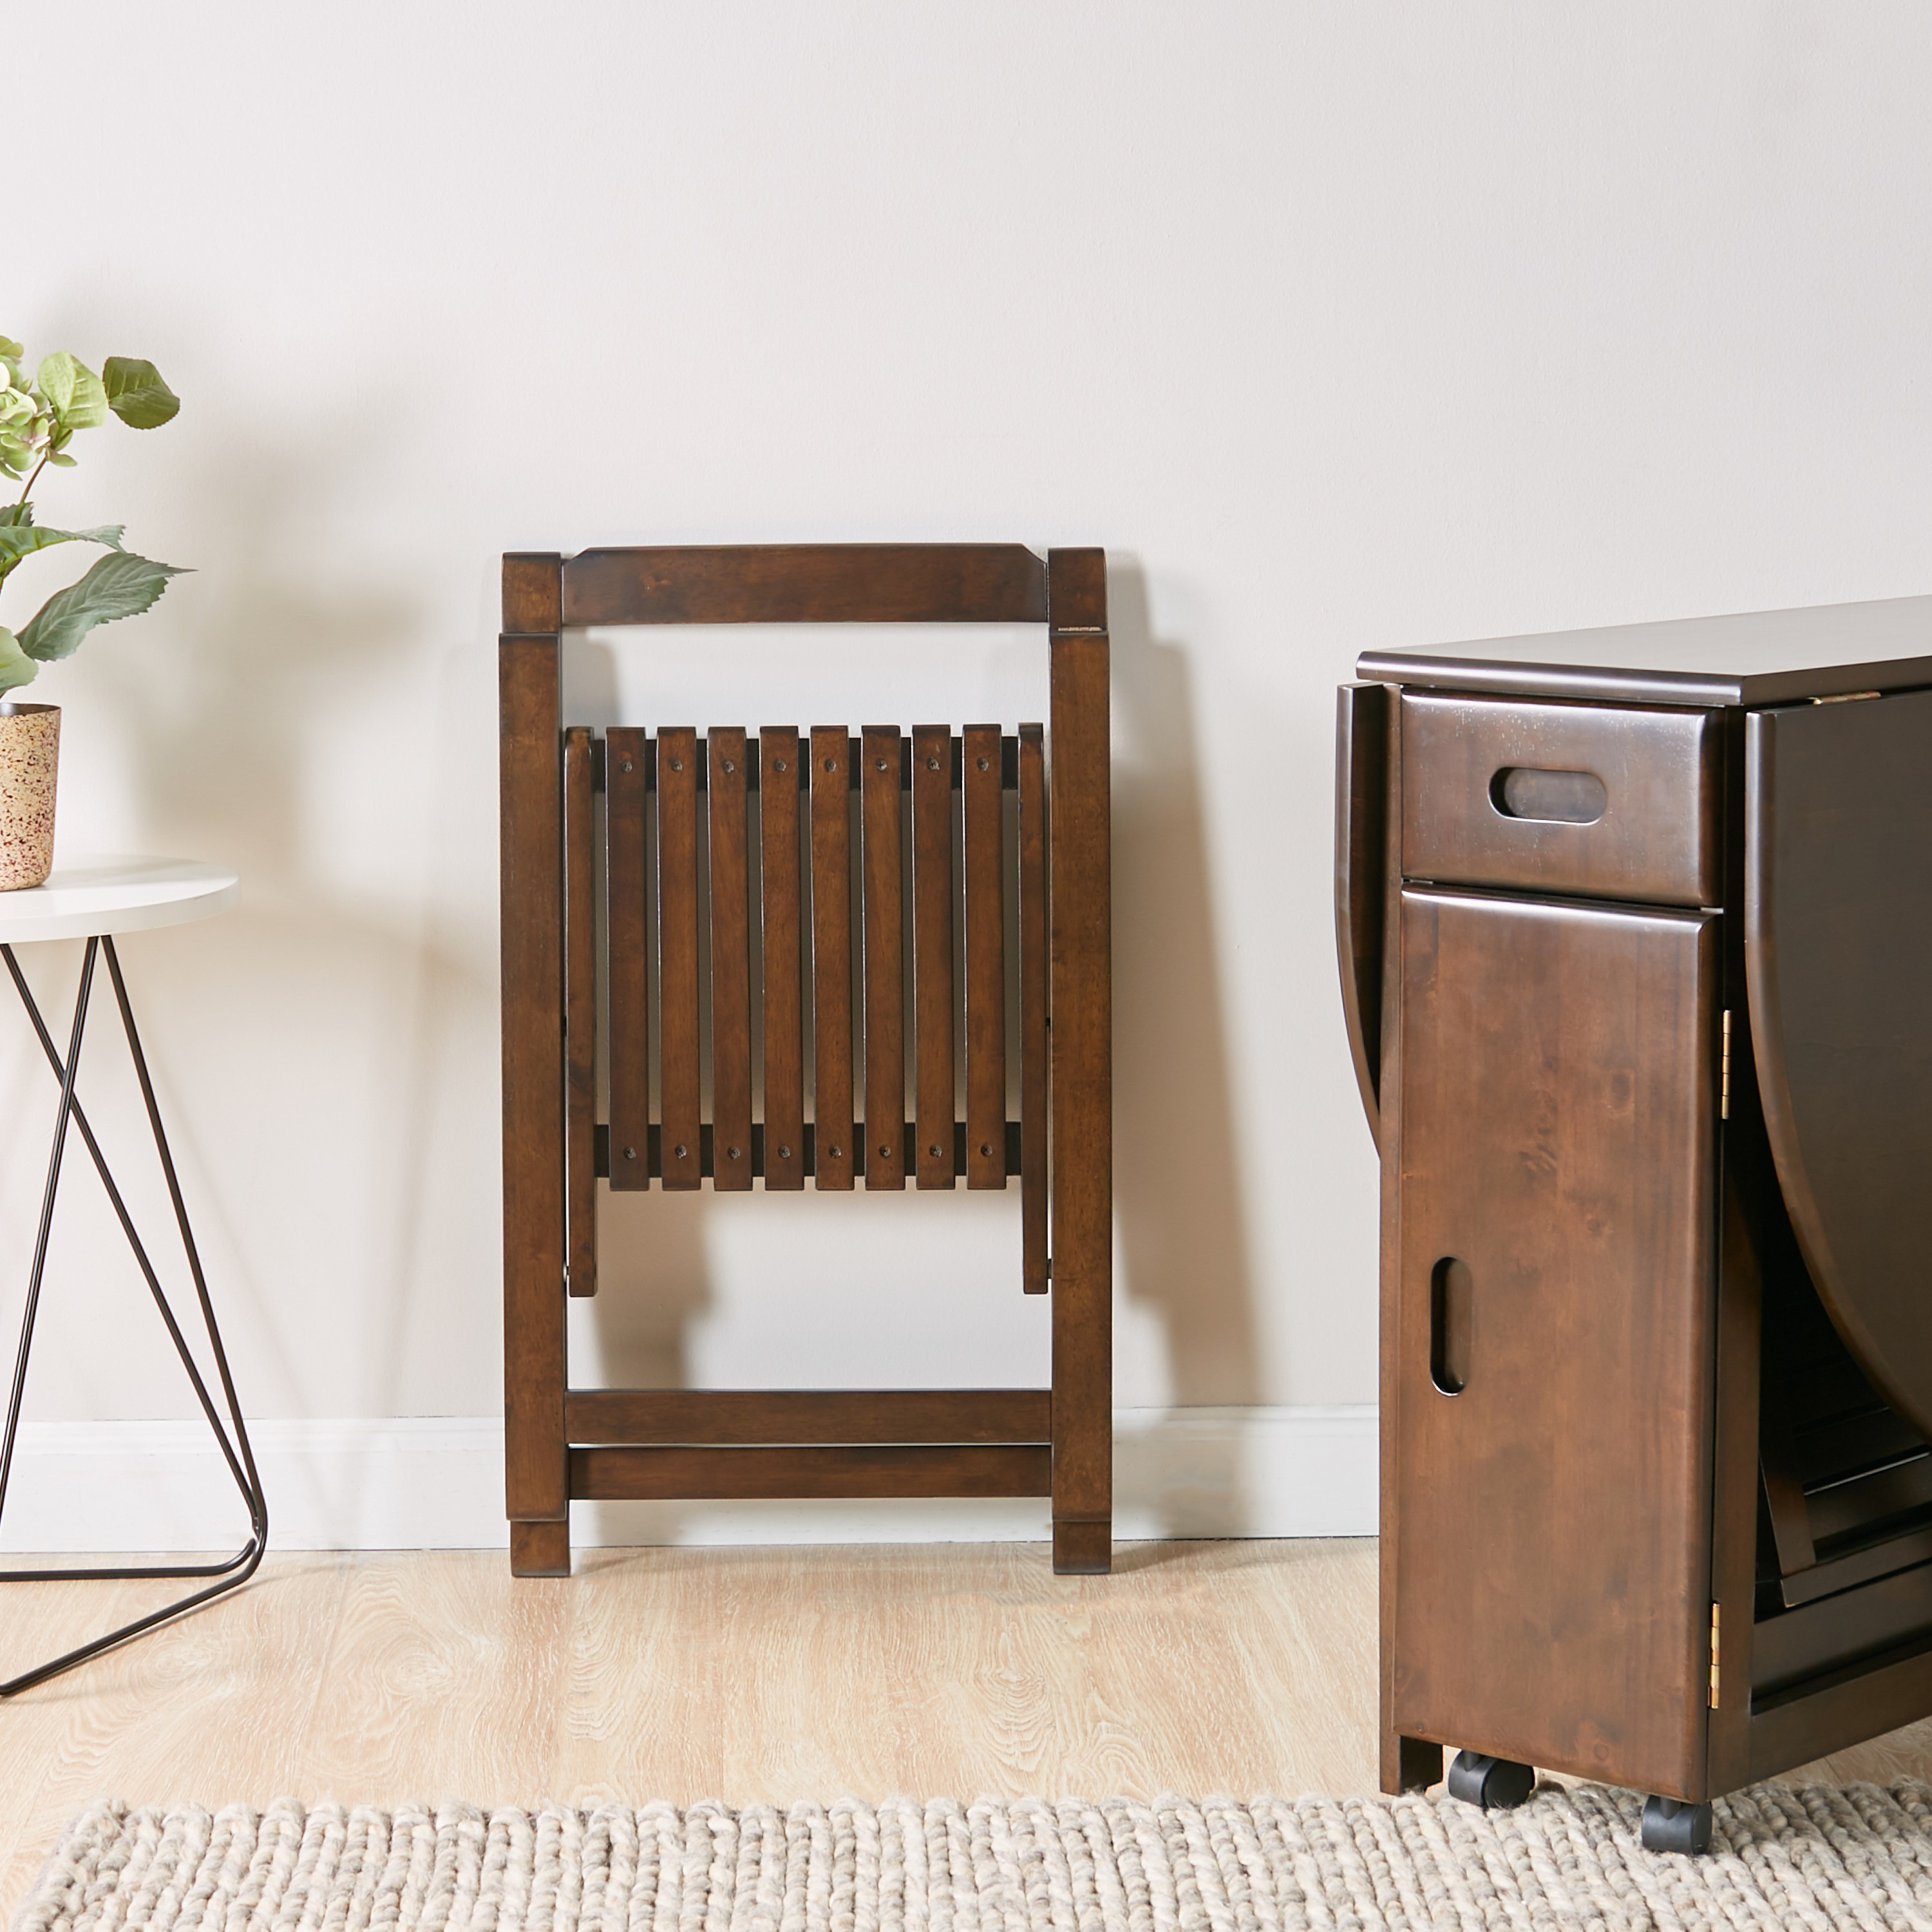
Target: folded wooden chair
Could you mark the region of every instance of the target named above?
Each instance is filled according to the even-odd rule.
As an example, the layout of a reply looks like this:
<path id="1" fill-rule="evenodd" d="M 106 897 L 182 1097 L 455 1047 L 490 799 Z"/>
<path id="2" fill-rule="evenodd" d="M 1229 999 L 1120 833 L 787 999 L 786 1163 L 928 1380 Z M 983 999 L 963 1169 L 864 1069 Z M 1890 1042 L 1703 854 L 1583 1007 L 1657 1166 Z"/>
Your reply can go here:
<path id="1" fill-rule="evenodd" d="M 1051 1496 L 1054 1569 L 1103 1573 L 1111 1567 L 1111 1123 L 1108 653 L 1103 551 L 981 544 L 643 548 L 506 556 L 500 671 L 506 1478 L 514 1574 L 568 1574 L 572 1498 Z M 598 1182 L 616 1190 L 750 1190 L 953 1189 L 974 1190 L 1021 1184 L 1022 1287 L 1052 1294 L 1050 1389 L 778 1392 L 572 1388 L 567 1373 L 566 1297 L 596 1292 Z M 1048 628 L 1051 726 L 997 727 L 732 727 L 566 728 L 560 690 L 563 628 L 651 624 L 1034 622 Z M 913 1108 L 907 1119 L 904 896 L 910 878 Z M 700 966 L 708 953 L 710 1119 L 702 1118 Z M 1004 900 L 1017 894 L 1018 1000 L 1010 1012 Z M 1007 1119 L 1009 1027 L 1020 1039 L 1019 1118 Z M 754 1118 L 753 1012 L 762 1018 L 762 1118 Z M 700 854 L 708 851 L 709 947 L 700 944 Z M 955 906 L 963 906 L 963 975 L 955 974 Z M 758 798 L 755 904 L 747 795 Z M 1006 791 L 1017 791 L 1017 839 L 1006 837 Z M 855 927 L 863 998 L 852 998 Z M 956 881 L 956 792 L 964 886 Z M 813 1046 L 809 1118 L 803 1048 Z"/>

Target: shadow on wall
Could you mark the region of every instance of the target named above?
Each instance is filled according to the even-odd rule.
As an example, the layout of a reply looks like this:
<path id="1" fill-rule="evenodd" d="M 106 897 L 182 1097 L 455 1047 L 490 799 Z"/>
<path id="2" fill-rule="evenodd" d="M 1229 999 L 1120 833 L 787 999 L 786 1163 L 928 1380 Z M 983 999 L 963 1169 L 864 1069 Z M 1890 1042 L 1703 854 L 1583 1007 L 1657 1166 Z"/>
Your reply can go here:
<path id="1" fill-rule="evenodd" d="M 449 1323 L 429 1283 L 461 1273 L 436 1258 L 432 1155 L 475 1096 L 441 1091 L 473 1058 L 477 1030 L 494 1047 L 495 976 L 440 928 L 435 871 L 464 802 L 450 764 L 492 757 L 490 745 L 440 743 L 442 721 L 463 702 L 451 682 L 473 675 L 472 650 L 424 674 L 420 606 L 412 597 L 345 584 L 314 532 L 339 507 L 362 446 L 345 435 L 337 464 L 307 446 L 298 458 L 236 435 L 222 441 L 193 484 L 205 528 L 221 532 L 220 554 L 196 558 L 208 586 L 193 632 L 126 661 L 87 694 L 88 705 L 114 720 L 144 844 L 218 856 L 243 874 L 243 902 L 200 940 L 198 928 L 172 937 L 147 978 L 172 1012 L 149 1042 L 165 1089 L 168 1064 L 196 1069 L 180 1100 L 162 1093 L 206 1246 L 222 1258 L 214 1288 L 251 1414 L 387 1414 L 466 1406 L 465 1384 L 496 1382 L 494 1332 L 462 1350 L 442 1349 L 434 1387 L 410 1382 L 411 1353 Z M 314 1306 L 326 1303 L 336 1343 L 314 1346 Z M 193 1126 L 196 1115 L 226 1121 L 220 1141 Z M 360 1280 L 353 1306 L 340 1304 L 342 1280 Z"/>
<path id="2" fill-rule="evenodd" d="M 1114 886 L 1115 1176 L 1118 1238 L 1124 1296 L 1157 1312 L 1164 1337 L 1172 1401 L 1184 1406 L 1242 1406 L 1259 1401 L 1255 1332 L 1196 722 L 1185 650 L 1153 634 L 1144 577 L 1137 562 L 1116 558 L 1110 572 L 1115 731 Z M 615 1384 L 674 1387 L 688 1381 L 692 1328 L 713 1300 L 705 1228 L 708 1195 L 668 1196 L 656 1188 L 635 1196 L 601 1192 L 600 1294 L 580 1318 L 593 1324 L 605 1376 Z M 1229 1533 L 1246 1522 L 1238 1444 L 1191 1436 L 1184 1448 L 1157 1426 L 1119 1444 L 1118 1507 L 1156 1517 L 1172 1534 Z M 602 727 L 619 715 L 614 657 L 592 643 L 566 656 L 566 716 Z M 668 1531 L 676 1511 L 661 1508 L 653 1524 Z"/>
<path id="3" fill-rule="evenodd" d="M 1243 1406 L 1260 1400 L 1250 1267 L 1246 1246 L 1197 729 L 1185 649 L 1153 634 L 1144 574 L 1136 560 L 1114 556 L 1108 569 L 1114 733 L 1113 885 L 1115 1216 L 1126 1295 L 1158 1310 L 1165 1330 L 1174 1401 L 1178 1406 Z M 1237 1444 L 1195 1442 L 1180 1456 L 1158 1428 L 1117 1448 L 1117 1506 L 1147 1508 L 1173 1534 L 1238 1533 L 1247 1521 Z"/>

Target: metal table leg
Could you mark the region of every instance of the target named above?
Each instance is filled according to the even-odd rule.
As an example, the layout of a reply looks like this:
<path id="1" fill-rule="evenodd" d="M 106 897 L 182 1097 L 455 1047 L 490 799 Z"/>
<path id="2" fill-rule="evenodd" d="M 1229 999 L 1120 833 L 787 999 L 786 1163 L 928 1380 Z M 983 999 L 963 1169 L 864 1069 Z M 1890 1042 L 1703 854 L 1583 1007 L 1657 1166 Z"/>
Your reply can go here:
<path id="1" fill-rule="evenodd" d="M 198 1564 L 0 1570 L 0 1582 L 212 1578 L 209 1586 L 0 1684 L 0 1699 L 14 1695 L 242 1586 L 255 1572 L 266 1549 L 268 1510 L 112 937 L 104 935 L 86 940 L 67 1055 L 63 1062 L 9 945 L 0 944 L 0 953 L 62 1090 L 0 1454 L 0 1516 L 4 1511 L 69 1122 L 82 1137 L 248 1511 L 251 1532 L 244 1547 L 224 1562 Z M 77 1075 L 98 955 L 103 950 L 218 1372 L 229 1422 L 218 1412 L 76 1094 Z"/>

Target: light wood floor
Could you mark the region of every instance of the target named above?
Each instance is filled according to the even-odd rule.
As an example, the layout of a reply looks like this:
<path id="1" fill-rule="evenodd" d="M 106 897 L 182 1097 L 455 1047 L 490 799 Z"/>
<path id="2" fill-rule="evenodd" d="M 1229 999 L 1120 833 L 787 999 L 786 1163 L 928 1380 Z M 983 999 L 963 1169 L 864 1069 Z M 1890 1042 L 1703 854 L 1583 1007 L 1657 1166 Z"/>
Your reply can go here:
<path id="1" fill-rule="evenodd" d="M 275 1556 L 246 1592 L 0 1707 L 0 1924 L 5 1924 L 67 1819 L 94 1797 L 264 1804 L 278 1795 L 382 1804 L 458 1796 L 485 1803 L 718 1797 L 728 1802 L 880 1796 L 1370 1790 L 1374 1784 L 1375 1548 L 1370 1541 L 1123 1544 L 1111 1579 L 1055 1579 L 1042 1546 L 1006 1544 L 584 1552 L 572 1580 L 512 1582 L 500 1553 Z M 160 1599 L 153 1585 L 10 1585 L 0 1599 L 0 1672 L 7 1674 Z M 1830 1760 L 1818 1774 L 1849 1778 L 1932 1772 L 1932 1722 Z"/>

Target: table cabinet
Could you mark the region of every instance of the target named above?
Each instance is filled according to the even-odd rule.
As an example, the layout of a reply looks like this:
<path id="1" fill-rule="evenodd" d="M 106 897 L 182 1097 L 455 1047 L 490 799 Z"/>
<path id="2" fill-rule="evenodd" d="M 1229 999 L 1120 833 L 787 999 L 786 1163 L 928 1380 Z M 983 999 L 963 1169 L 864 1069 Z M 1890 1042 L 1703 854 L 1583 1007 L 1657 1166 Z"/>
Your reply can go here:
<path id="1" fill-rule="evenodd" d="M 1492 1804 L 1526 1796 L 1535 1767 L 1595 1778 L 1646 1792 L 1648 1843 L 1700 1849 L 1714 1795 L 1932 1712 L 1932 598 L 1364 656 L 1340 706 L 1336 892 L 1345 1009 L 1382 1170 L 1382 1773 L 1389 1790 L 1434 1782 L 1451 1747 L 1450 1790 Z"/>

